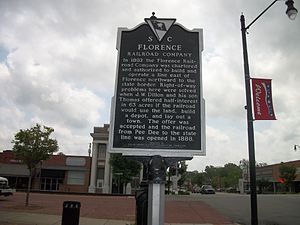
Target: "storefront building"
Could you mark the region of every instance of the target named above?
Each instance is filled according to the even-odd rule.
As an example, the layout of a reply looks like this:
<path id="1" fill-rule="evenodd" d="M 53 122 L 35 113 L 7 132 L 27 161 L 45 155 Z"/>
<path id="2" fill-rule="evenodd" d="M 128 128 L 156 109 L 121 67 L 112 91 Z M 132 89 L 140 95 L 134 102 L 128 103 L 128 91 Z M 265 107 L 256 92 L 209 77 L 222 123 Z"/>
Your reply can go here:
<path id="1" fill-rule="evenodd" d="M 73 192 L 87 192 L 88 190 L 91 158 L 87 156 L 77 156 L 58 154 L 60 155 L 53 155 L 47 160 L 41 162 L 34 171 L 32 182 L 32 190 L 40 191 Z M 6 177 L 9 181 L 10 186 L 19 190 L 24 190 L 27 188 L 29 179 L 29 172 L 26 166 L 21 161 L 16 159 L 14 154 L 11 150 L 0 152 L 0 176 Z"/>
<path id="2" fill-rule="evenodd" d="M 281 163 L 270 165 L 260 167 L 256 167 L 256 175 L 257 193 L 280 193 L 289 191 L 299 193 L 300 191 L 300 159 L 295 161 L 283 162 Z M 294 166 L 296 169 L 296 176 L 290 186 L 290 190 L 288 190 L 284 183 L 284 181 L 280 176 L 280 166 L 283 164 L 289 166 Z M 239 179 L 239 189 L 240 193 L 249 193 L 250 186 L 249 183 L 250 182 L 248 174 L 249 169 L 243 172 L 243 179 Z"/>
<path id="3" fill-rule="evenodd" d="M 285 186 L 284 183 L 283 179 L 280 178 L 280 169 L 279 169 L 282 164 L 289 166 L 294 166 L 296 169 L 296 177 L 293 181 L 291 185 L 291 191 L 294 192 L 300 192 L 300 160 L 296 160 L 298 161 L 292 161 L 281 163 L 265 166 L 256 168 L 256 172 L 257 182 L 258 186 L 261 186 L 260 189 L 265 189 L 264 192 L 283 192 L 287 191 Z"/>
<path id="4" fill-rule="evenodd" d="M 93 140 L 92 143 L 92 157 L 86 156 L 65 155 L 63 154 L 53 155 L 48 159 L 40 163 L 34 172 L 32 180 L 32 190 L 40 191 L 71 192 L 109 194 L 115 193 L 122 194 L 132 194 L 137 187 L 138 189 L 142 174 L 132 178 L 132 182 L 126 185 L 120 182 L 122 174 L 118 174 L 113 176 L 111 167 L 109 163 L 110 158 L 110 154 L 108 151 L 109 125 L 106 124 L 102 127 L 94 127 L 94 132 L 90 134 Z M 29 172 L 25 164 L 15 158 L 14 154 L 11 150 L 0 152 L 0 176 L 5 177 L 9 180 L 10 186 L 19 190 L 26 190 L 28 186 L 29 176 Z"/>

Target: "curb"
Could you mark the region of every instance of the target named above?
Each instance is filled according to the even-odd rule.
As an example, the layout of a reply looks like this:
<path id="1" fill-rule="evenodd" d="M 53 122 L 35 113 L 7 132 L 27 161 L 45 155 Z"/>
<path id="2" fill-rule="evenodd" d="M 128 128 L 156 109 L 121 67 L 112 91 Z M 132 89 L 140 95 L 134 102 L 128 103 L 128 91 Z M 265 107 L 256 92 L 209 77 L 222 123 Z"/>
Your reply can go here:
<path id="1" fill-rule="evenodd" d="M 61 225 L 61 216 L 59 215 L 52 215 L 32 213 L 25 213 L 21 212 L 15 213 L 17 212 L 0 211 L 0 222 L 10 223 L 12 223 L 15 225 L 21 224 L 24 225 Z M 97 219 L 84 217 L 80 217 L 80 225 L 134 225 L 133 221 L 116 220 L 104 219 Z M 236 223 L 230 224 L 214 224 L 208 223 L 202 224 L 180 223 L 164 223 L 164 225 L 241 225 Z"/>

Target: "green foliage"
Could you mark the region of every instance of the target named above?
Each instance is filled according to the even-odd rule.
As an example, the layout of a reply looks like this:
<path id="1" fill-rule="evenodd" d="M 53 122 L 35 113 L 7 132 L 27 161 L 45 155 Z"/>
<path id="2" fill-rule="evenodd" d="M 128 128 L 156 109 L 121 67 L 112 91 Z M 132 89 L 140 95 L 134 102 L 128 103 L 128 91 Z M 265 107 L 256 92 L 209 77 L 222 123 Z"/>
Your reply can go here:
<path id="1" fill-rule="evenodd" d="M 244 159 L 240 160 L 240 162 L 239 166 L 242 170 L 246 170 L 249 169 L 249 164 L 250 164 L 249 160 L 245 159 Z M 260 163 L 256 162 L 255 165 L 256 163 L 256 167 L 264 167 L 268 165 L 267 163 L 263 162 Z"/>
<path id="2" fill-rule="evenodd" d="M 225 172 L 224 170 L 225 175 L 224 177 L 227 184 L 228 185 L 224 187 L 237 187 L 239 178 L 241 178 L 242 174 L 242 172 L 240 168 L 236 165 L 232 163 L 229 163 L 225 165 L 224 168 Z"/>
<path id="3" fill-rule="evenodd" d="M 181 161 L 179 162 L 178 163 L 178 174 L 182 176 L 181 177 L 178 181 L 178 186 L 181 187 L 182 187 L 182 186 L 187 179 L 187 165 L 185 161 Z"/>
<path id="4" fill-rule="evenodd" d="M 34 170 L 39 163 L 43 160 L 48 159 L 54 152 L 58 151 L 58 145 L 56 140 L 50 138 L 51 133 L 54 132 L 54 129 L 46 126 L 42 126 L 37 123 L 35 126 L 29 129 L 24 130 L 20 129 L 19 133 L 16 133 L 13 141 L 11 142 L 14 144 L 13 151 L 18 159 L 22 160 L 23 163 L 26 164 L 29 171 L 29 179 L 26 198 L 25 205 L 28 206 L 29 202 L 29 195 L 31 187 L 31 181 Z"/>
<path id="5" fill-rule="evenodd" d="M 205 183 L 209 183 L 213 185 L 211 186 L 218 187 L 226 188 L 229 187 L 235 187 L 238 185 L 238 181 L 241 176 L 242 172 L 242 171 L 239 166 L 236 165 L 232 163 L 229 163 L 221 167 L 207 166 L 205 169 L 206 174 L 205 175 Z"/>
<path id="6" fill-rule="evenodd" d="M 16 132 L 15 137 L 12 143 L 14 144 L 13 148 L 13 152 L 15 153 L 17 158 L 23 161 L 27 166 L 30 172 L 33 170 L 40 161 L 48 159 L 54 152 L 58 151 L 58 145 L 56 140 L 50 138 L 51 133 L 54 132 L 54 129 L 46 126 L 42 126 L 37 123 L 35 126 L 29 129 L 23 130 L 21 129 L 17 134 Z"/>
<path id="7" fill-rule="evenodd" d="M 126 184 L 130 182 L 134 176 L 138 175 L 141 169 L 141 165 L 138 161 L 134 160 L 124 157 L 120 154 L 111 154 L 110 160 L 110 164 L 112 167 L 112 171 L 113 175 L 123 174 L 121 175 L 120 176 L 120 180 L 121 182 Z"/>
<path id="8" fill-rule="evenodd" d="M 286 165 L 282 163 L 281 164 L 279 168 L 280 175 L 278 176 L 284 180 L 284 184 L 289 188 L 292 183 L 294 179 L 295 181 L 296 175 L 296 167 L 293 165 Z"/>
<path id="9" fill-rule="evenodd" d="M 257 185 L 259 189 L 259 193 L 263 193 L 265 191 L 263 190 L 270 186 L 271 183 L 270 182 L 268 179 L 262 178 L 263 179 L 258 179 L 256 182 Z"/>
<path id="10" fill-rule="evenodd" d="M 194 172 L 190 172 L 189 171 L 188 176 L 191 180 L 191 182 L 193 185 L 197 185 L 196 184 L 200 187 L 204 184 L 206 179 L 205 177 L 205 173 L 200 173 L 197 171 L 192 171 Z"/>

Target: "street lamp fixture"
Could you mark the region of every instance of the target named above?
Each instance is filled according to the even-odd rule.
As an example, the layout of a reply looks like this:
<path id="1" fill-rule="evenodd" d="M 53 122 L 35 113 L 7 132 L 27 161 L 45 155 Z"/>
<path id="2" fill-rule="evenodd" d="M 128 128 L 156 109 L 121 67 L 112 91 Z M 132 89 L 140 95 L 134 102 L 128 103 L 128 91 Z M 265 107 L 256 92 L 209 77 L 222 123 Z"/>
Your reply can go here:
<path id="1" fill-rule="evenodd" d="M 247 45 L 246 34 L 248 29 L 271 7 L 279 0 L 275 0 L 264 10 L 247 26 L 245 24 L 245 18 L 242 14 L 240 18 L 241 26 L 242 41 L 243 53 L 244 67 L 245 85 L 246 101 L 247 119 L 248 141 L 249 164 L 250 174 L 251 211 L 251 225 L 258 225 L 257 208 L 257 203 L 256 180 L 255 156 L 254 134 L 253 123 L 254 122 L 252 111 L 252 106 L 251 91 L 250 80 L 251 80 L 249 67 Z M 286 13 L 291 20 L 295 20 L 297 13 L 297 9 L 293 7 L 294 1 L 292 0 L 286 0 L 285 4 L 288 6 Z"/>
<path id="2" fill-rule="evenodd" d="M 300 148 L 300 146 L 296 144 L 294 146 L 294 151 L 297 151 L 297 148 Z"/>
<path id="3" fill-rule="evenodd" d="M 288 0 L 284 3 L 288 6 L 287 7 L 286 13 L 291 20 L 295 20 L 296 17 L 298 12 L 296 8 L 294 6 L 294 1 L 292 0 Z"/>

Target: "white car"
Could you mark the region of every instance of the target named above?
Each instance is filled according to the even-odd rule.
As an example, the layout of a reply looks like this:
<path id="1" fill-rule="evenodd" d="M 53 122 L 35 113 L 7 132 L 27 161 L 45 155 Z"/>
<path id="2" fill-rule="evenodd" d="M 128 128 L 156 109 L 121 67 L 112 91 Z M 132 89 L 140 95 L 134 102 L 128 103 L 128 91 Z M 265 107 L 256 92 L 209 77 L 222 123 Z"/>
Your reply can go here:
<path id="1" fill-rule="evenodd" d="M 13 192 L 15 192 L 15 189 L 11 189 L 8 184 L 8 179 L 3 177 L 0 177 L 0 196 L 2 195 L 6 197 L 7 196 L 13 195 Z"/>
<path id="2" fill-rule="evenodd" d="M 203 194 L 215 194 L 215 189 L 210 185 L 203 185 L 201 188 L 200 193 Z"/>

